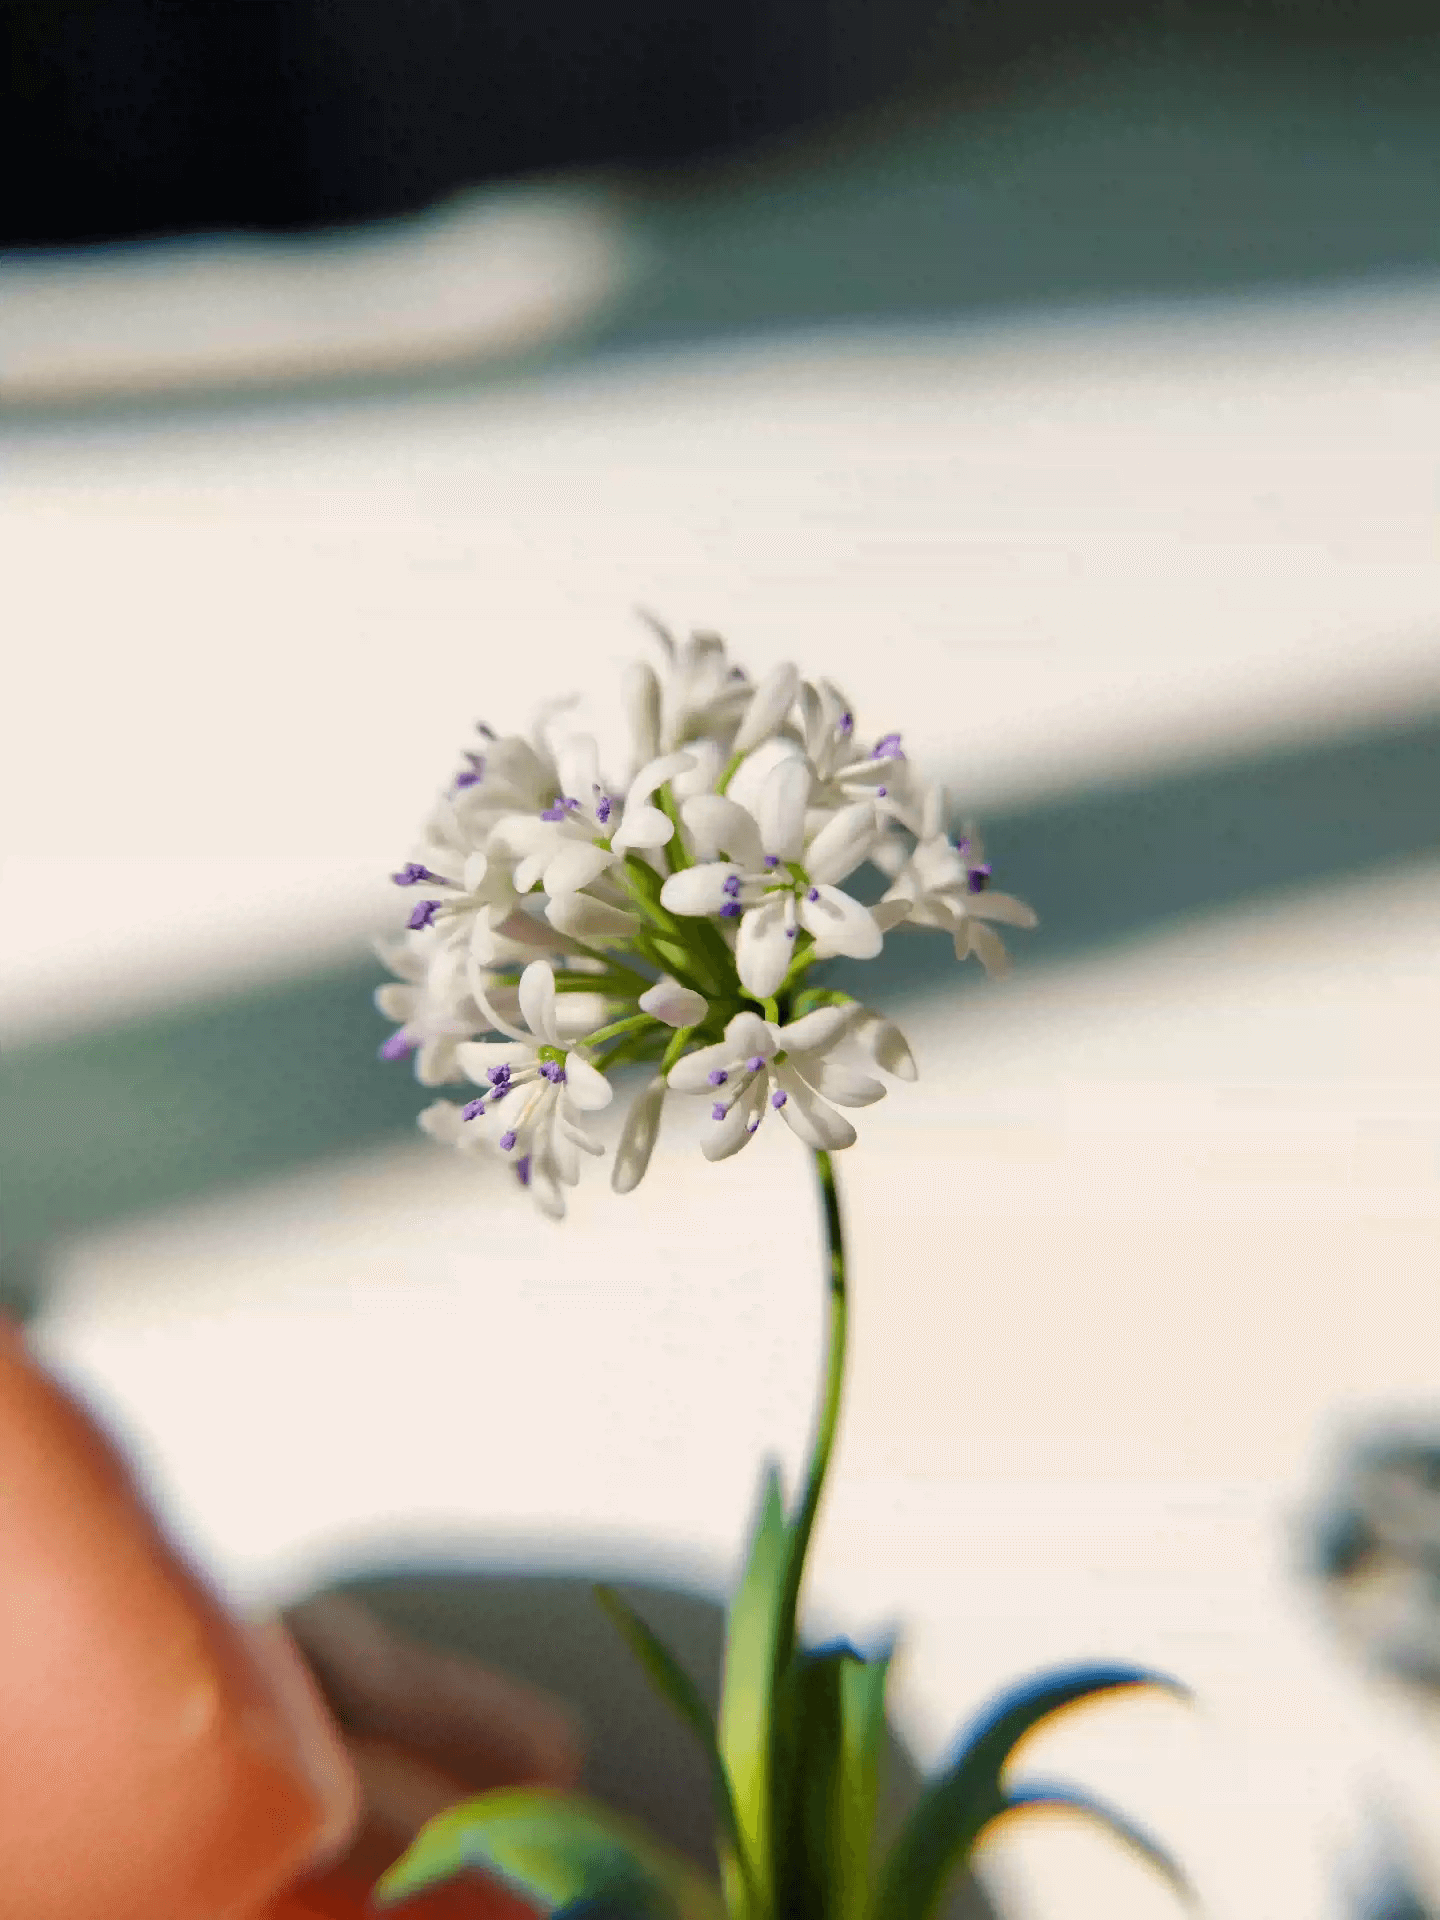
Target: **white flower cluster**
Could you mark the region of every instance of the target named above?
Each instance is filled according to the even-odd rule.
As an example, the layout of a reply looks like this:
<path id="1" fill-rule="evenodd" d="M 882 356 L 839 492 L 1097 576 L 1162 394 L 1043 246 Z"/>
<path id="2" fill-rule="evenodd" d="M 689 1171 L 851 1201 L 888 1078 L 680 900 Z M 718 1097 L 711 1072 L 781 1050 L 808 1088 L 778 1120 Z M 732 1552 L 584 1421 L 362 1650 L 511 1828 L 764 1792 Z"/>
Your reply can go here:
<path id="1" fill-rule="evenodd" d="M 440 1100 L 419 1117 L 431 1136 L 463 1149 L 491 1147 L 508 1157 L 544 1213 L 560 1218 L 583 1155 L 603 1152 L 587 1122 L 612 1099 L 611 1070 L 649 1060 L 657 1069 L 633 1105 L 614 1159 L 613 1186 L 627 1192 L 644 1176 L 668 1090 L 707 1097 L 712 1112 L 702 1151 L 715 1160 L 739 1150 L 773 1110 L 812 1148 L 848 1147 L 856 1132 L 838 1108 L 867 1106 L 886 1092 L 870 1068 L 913 1080 L 911 1052 L 891 1021 L 811 979 L 814 965 L 836 956 L 869 960 L 900 925 L 941 928 L 993 973 L 1007 964 L 995 923 L 1033 927 L 1030 908 L 994 890 L 978 839 L 948 837 L 944 791 L 919 786 L 896 733 L 861 737 L 848 701 L 829 681 L 805 682 L 789 663 L 754 684 L 711 633 L 677 641 L 659 628 L 663 667 L 634 666 L 626 684 L 634 769 L 622 792 L 602 779 L 595 740 L 562 726 L 569 701 L 548 707 L 528 737 L 481 734 L 408 861 L 393 877 L 415 900 L 404 933 L 381 950 L 397 981 L 378 990 L 379 1009 L 399 1024 L 380 1052 L 390 1060 L 414 1055 L 417 1075 L 429 1087 L 465 1079 L 476 1091 L 464 1104 Z M 889 884 L 866 906 L 846 885 L 868 863 Z"/>

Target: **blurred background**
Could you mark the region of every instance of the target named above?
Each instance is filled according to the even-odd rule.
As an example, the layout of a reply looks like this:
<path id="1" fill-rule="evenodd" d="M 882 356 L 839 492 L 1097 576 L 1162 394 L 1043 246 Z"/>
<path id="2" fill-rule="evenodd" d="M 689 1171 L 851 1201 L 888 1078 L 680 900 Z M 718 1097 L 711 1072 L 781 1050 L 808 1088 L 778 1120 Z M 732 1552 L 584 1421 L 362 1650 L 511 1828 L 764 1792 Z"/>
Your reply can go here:
<path id="1" fill-rule="evenodd" d="M 642 1189 L 623 1202 L 594 1180 L 559 1230 L 417 1138 L 408 1069 L 379 1062 L 370 938 L 397 923 L 390 872 L 474 720 L 519 729 L 541 698 L 577 687 L 619 762 L 617 671 L 647 644 L 633 608 L 721 631 L 757 675 L 782 657 L 836 678 L 982 821 L 996 872 L 1042 916 L 1003 988 L 957 974 L 945 941 L 892 939 L 866 990 L 908 1030 L 923 1076 L 872 1112 L 845 1163 L 858 1297 L 852 1400 L 814 1577 L 816 1629 L 904 1627 L 898 1730 L 924 1765 L 993 1687 L 1042 1661 L 1109 1655 L 1153 1661 L 1197 1689 L 1196 1713 L 1131 1701 L 1048 1734 L 1036 1762 L 1086 1780 L 1169 1839 L 1217 1920 L 1440 1914 L 1440 1471 L 1435 1249 L 1440 1167 L 1440 6 L 1429 0 L 889 0 L 542 0 L 518 11 L 479 0 L 0 0 L 0 540 L 5 620 L 0 1278 L 40 1346 L 126 1439 L 171 1523 L 240 1604 L 282 1605 L 335 1580 L 605 1572 L 712 1597 L 731 1579 L 763 1456 L 800 1457 L 819 1337 L 818 1234 L 802 1161 L 778 1138 L 711 1169 L 677 1118 Z M 1082 1830 L 1034 1824 L 998 1836 L 980 1862 L 993 1905 L 1020 1920 L 1171 1912 L 1165 1891 Z M 525 1654 L 498 1608 L 496 1651 Z"/>

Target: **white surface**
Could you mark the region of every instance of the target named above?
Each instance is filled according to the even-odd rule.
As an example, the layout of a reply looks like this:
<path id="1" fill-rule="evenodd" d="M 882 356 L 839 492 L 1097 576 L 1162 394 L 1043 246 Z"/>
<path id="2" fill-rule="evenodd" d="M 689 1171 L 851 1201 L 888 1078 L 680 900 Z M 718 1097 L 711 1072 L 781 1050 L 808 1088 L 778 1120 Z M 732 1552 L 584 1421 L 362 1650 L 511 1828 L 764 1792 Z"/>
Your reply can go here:
<path id="1" fill-rule="evenodd" d="M 634 242 L 606 197 L 595 191 L 526 188 L 473 193 L 420 218 L 302 237 L 217 236 L 109 245 L 0 259 L 0 404 L 55 404 L 163 391 L 378 373 L 514 351 L 564 335 L 595 312 L 632 270 Z"/>
<path id="2" fill-rule="evenodd" d="M 26 637 L 4 722 L 8 1031 L 28 1034 L 346 944 L 390 904 L 380 883 L 474 716 L 518 725 L 541 694 L 598 684 L 635 645 L 631 603 L 724 629 L 758 670 L 786 653 L 845 678 L 864 714 L 952 773 L 973 801 L 1440 697 L 1435 447 L 1440 443 L 1440 290 L 1316 305 L 1035 327 L 1007 338 L 878 338 L 601 369 L 470 400 L 419 400 L 207 424 L 30 431 L 9 446 L 3 531 L 8 620 Z M 1141 1813 L 1188 1861 L 1216 1920 L 1314 1920 L 1340 1911 L 1336 1872 L 1375 1777 L 1398 1768 L 1419 1806 L 1440 1804 L 1431 1748 L 1399 1740 L 1336 1666 L 1287 1569 L 1287 1526 L 1336 1421 L 1433 1398 L 1437 1100 L 1436 872 L 1417 868 L 1292 902 L 915 1016 L 924 1079 L 864 1116 L 863 1146 L 847 1160 L 857 1295 L 853 1403 L 817 1568 L 816 1604 L 836 1624 L 909 1623 L 900 1706 L 926 1758 L 989 1689 L 1038 1662 L 1100 1652 L 1156 1660 L 1198 1688 L 1201 1714 L 1136 1701 L 1066 1725 L 1038 1755 Z M 44 1341 L 134 1434 L 177 1521 L 240 1596 L 270 1598 L 383 1543 L 464 1537 L 532 1552 L 656 1554 L 721 1578 L 732 1564 L 764 1449 L 795 1459 L 808 1414 L 816 1323 L 815 1227 L 798 1158 L 776 1128 L 721 1170 L 668 1142 L 650 1182 L 626 1203 L 593 1181 L 559 1234 L 424 1145 L 77 1244 Z M 1169 1913 L 1164 1894 L 1089 1836 L 1037 1828 L 996 1842 L 1026 1920 Z"/>

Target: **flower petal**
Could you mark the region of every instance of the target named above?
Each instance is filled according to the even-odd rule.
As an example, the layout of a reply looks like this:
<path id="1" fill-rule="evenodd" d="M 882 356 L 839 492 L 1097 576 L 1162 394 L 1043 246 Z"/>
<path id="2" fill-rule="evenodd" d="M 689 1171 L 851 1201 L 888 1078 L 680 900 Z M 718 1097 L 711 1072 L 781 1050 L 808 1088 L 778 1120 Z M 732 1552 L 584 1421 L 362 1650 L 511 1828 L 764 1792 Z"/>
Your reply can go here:
<path id="1" fill-rule="evenodd" d="M 803 849 L 804 823 L 811 781 L 810 767 L 802 758 L 791 756 L 778 763 L 767 777 L 759 795 L 755 816 L 765 852 L 782 860 L 798 861 Z"/>
<path id="2" fill-rule="evenodd" d="M 604 1023 L 610 1010 L 610 1004 L 602 994 L 589 992 L 557 992 L 555 1019 L 559 1042 L 572 1044 Z"/>
<path id="3" fill-rule="evenodd" d="M 745 1145 L 750 1137 L 752 1126 L 763 1114 L 768 1078 L 763 1074 L 757 1076 L 736 1100 L 722 1119 L 710 1121 L 702 1137 L 701 1150 L 707 1160 L 716 1161 L 729 1157 Z"/>
<path id="4" fill-rule="evenodd" d="M 616 1151 L 612 1172 L 612 1189 L 619 1193 L 628 1193 L 638 1186 L 648 1167 L 659 1132 L 666 1086 L 663 1076 L 655 1076 L 632 1102 Z"/>
<path id="5" fill-rule="evenodd" d="M 701 861 L 710 862 L 722 853 L 746 872 L 760 872 L 764 862 L 764 851 L 756 821 L 750 812 L 731 798 L 705 793 L 686 801 L 681 815 L 692 838 Z"/>
<path id="6" fill-rule="evenodd" d="M 440 1100 L 423 1109 L 417 1117 L 418 1125 L 430 1137 L 440 1143 L 449 1146 L 459 1146 L 464 1123 L 461 1118 L 461 1108 L 455 1102 Z"/>
<path id="7" fill-rule="evenodd" d="M 525 968 L 517 985 L 522 1015 L 531 1032 L 542 1042 L 555 1044 L 557 1036 L 554 1027 L 555 984 L 553 972 L 547 961 L 537 959 Z"/>
<path id="8" fill-rule="evenodd" d="M 548 902 L 545 911 L 546 920 L 558 932 L 571 938 L 586 941 L 628 937 L 638 929 L 640 922 L 637 914 L 610 905 L 582 892 L 563 894 Z"/>
<path id="9" fill-rule="evenodd" d="M 700 1025 L 708 1010 L 708 1002 L 701 994 L 680 984 L 667 976 L 639 996 L 637 1004 L 640 1009 L 676 1029 Z"/>
<path id="10" fill-rule="evenodd" d="M 971 920 L 968 925 L 969 937 L 969 951 L 975 954 L 988 975 L 996 978 L 1003 977 L 1010 969 L 1010 959 L 999 936 L 983 923 Z M 958 953 L 960 936 L 957 931 L 956 944 Z"/>
<path id="11" fill-rule="evenodd" d="M 772 736 L 784 722 L 794 702 L 799 684 L 799 671 L 792 663 L 784 662 L 774 668 L 756 688 L 733 744 L 733 752 L 748 753 Z"/>
<path id="12" fill-rule="evenodd" d="M 838 811 L 817 834 L 805 852 L 805 868 L 815 883 L 840 881 L 866 859 L 878 836 L 874 810 L 868 802 L 859 802 Z"/>
<path id="13" fill-rule="evenodd" d="M 419 987 L 390 981 L 375 990 L 374 1003 L 378 1011 L 386 1018 L 399 1024 L 408 1021 L 423 1000 L 423 992 Z"/>
<path id="14" fill-rule="evenodd" d="M 868 910 L 882 934 L 902 923 L 911 915 L 912 903 L 901 895 L 888 895 Z"/>
<path id="15" fill-rule="evenodd" d="M 668 1085 L 678 1091 L 688 1093 L 703 1093 L 710 1089 L 709 1075 L 713 1072 L 724 1072 L 732 1067 L 737 1057 L 737 1051 L 728 1038 L 723 1042 L 697 1049 L 682 1056 L 671 1068 L 668 1075 Z"/>
<path id="16" fill-rule="evenodd" d="M 794 953 L 794 943 L 787 935 L 787 918 L 782 900 L 773 897 L 744 913 L 739 922 L 735 951 L 736 968 L 741 982 L 748 992 L 763 1000 L 776 993 L 787 972 Z"/>
<path id="17" fill-rule="evenodd" d="M 968 911 L 980 919 L 990 920 L 1020 928 L 1031 929 L 1038 925 L 1038 916 L 1027 904 L 1005 893 L 985 891 L 969 899 Z"/>
<path id="18" fill-rule="evenodd" d="M 624 703 L 638 758 L 643 762 L 651 760 L 658 751 L 660 728 L 660 687 L 658 677 L 648 663 L 634 663 L 626 671 L 623 684 Z"/>
<path id="19" fill-rule="evenodd" d="M 819 898 L 801 897 L 798 906 L 800 921 L 815 939 L 817 953 L 823 958 L 838 954 L 857 959 L 874 958 L 883 948 L 883 934 L 873 914 L 850 896 L 830 885 L 819 885 L 811 890 Z"/>
<path id="20" fill-rule="evenodd" d="M 913 1056 L 903 1034 L 896 1024 L 883 1016 L 864 1008 L 852 1024 L 851 1032 L 856 1042 L 883 1071 L 906 1081 L 916 1081 L 918 1071 Z"/>
<path id="21" fill-rule="evenodd" d="M 544 891 L 552 897 L 576 891 L 592 883 L 615 862 L 615 855 L 595 842 L 569 841 L 545 865 L 542 880 Z"/>
<path id="22" fill-rule="evenodd" d="M 871 1105 L 884 1097 L 887 1090 L 882 1082 L 836 1061 L 822 1061 L 812 1070 L 797 1064 L 797 1071 L 803 1072 L 808 1084 L 828 1100 L 841 1107 L 862 1107 Z"/>
<path id="23" fill-rule="evenodd" d="M 573 1105 L 583 1112 L 597 1111 L 607 1106 L 613 1098 L 613 1090 L 605 1076 L 578 1052 L 570 1051 L 565 1060 L 566 1092 Z"/>
<path id="24" fill-rule="evenodd" d="M 775 1053 L 779 1044 L 775 1030 L 756 1013 L 750 1010 L 743 1010 L 732 1017 L 725 1030 L 725 1043 L 732 1061 L 758 1057 L 768 1061 Z"/>
<path id="25" fill-rule="evenodd" d="M 849 1026 L 854 1017 L 854 1002 L 845 1005 L 818 1008 L 777 1030 L 777 1045 L 788 1052 L 817 1052 L 829 1049 Z"/>
<path id="26" fill-rule="evenodd" d="M 687 753 L 693 764 L 688 770 L 676 773 L 670 780 L 672 793 L 680 800 L 710 792 L 714 787 L 726 757 L 718 740 L 709 737 L 687 742 Z"/>
<path id="27" fill-rule="evenodd" d="M 715 914 L 732 898 L 725 883 L 741 876 L 740 869 L 730 862 L 709 862 L 681 870 L 666 879 L 660 893 L 660 903 L 668 912 L 688 916 Z"/>
<path id="28" fill-rule="evenodd" d="M 621 824 L 612 838 L 612 845 L 617 852 L 656 848 L 667 845 L 675 833 L 674 822 L 661 809 L 642 803 L 631 805 L 627 803 Z"/>
<path id="29" fill-rule="evenodd" d="M 787 1097 L 780 1109 L 781 1115 L 801 1140 L 813 1149 L 840 1150 L 854 1144 L 857 1137 L 854 1127 L 800 1078 L 799 1074 L 787 1065 L 775 1068 L 775 1075 Z"/>

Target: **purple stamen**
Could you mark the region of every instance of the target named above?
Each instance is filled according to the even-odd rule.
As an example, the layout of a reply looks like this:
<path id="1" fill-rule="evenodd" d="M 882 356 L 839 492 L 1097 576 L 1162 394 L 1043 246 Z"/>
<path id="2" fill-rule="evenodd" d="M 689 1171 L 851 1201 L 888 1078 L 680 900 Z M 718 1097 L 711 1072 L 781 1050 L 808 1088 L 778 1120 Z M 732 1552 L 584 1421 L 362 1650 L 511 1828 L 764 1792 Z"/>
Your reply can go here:
<path id="1" fill-rule="evenodd" d="M 819 900 L 820 896 L 819 891 L 817 887 L 812 886 L 808 891 L 806 897 L 808 902 L 813 903 Z"/>
<path id="2" fill-rule="evenodd" d="M 767 871 L 772 871 L 778 867 L 780 863 L 779 856 L 767 855 L 764 861 L 764 866 Z"/>
<path id="3" fill-rule="evenodd" d="M 785 1090 L 777 1089 L 771 1095 L 770 1105 L 776 1110 L 780 1110 L 786 1103 L 788 1096 Z"/>
<path id="4" fill-rule="evenodd" d="M 991 875 L 991 867 L 989 862 L 983 862 L 970 870 L 968 876 L 968 889 L 973 895 L 983 892 L 988 885 Z"/>
<path id="5" fill-rule="evenodd" d="M 596 804 L 596 818 L 601 826 L 607 825 L 613 810 L 613 800 L 607 795 L 602 795 Z"/>
<path id="6" fill-rule="evenodd" d="M 747 1135 L 753 1135 L 758 1129 L 760 1123 L 758 1117 L 749 1123 L 746 1129 Z"/>
<path id="7" fill-rule="evenodd" d="M 485 759 L 480 755 L 466 751 L 464 756 L 469 766 L 457 776 L 454 784 L 458 791 L 480 784 L 485 771 Z"/>
<path id="8" fill-rule="evenodd" d="M 798 930 L 796 927 L 786 927 L 785 932 L 785 937 L 790 940 L 794 940 L 797 936 Z"/>
<path id="9" fill-rule="evenodd" d="M 884 786 L 879 786 L 876 790 L 877 797 L 887 797 L 888 789 Z"/>
<path id="10" fill-rule="evenodd" d="M 726 1117 L 728 1110 L 727 1106 L 721 1102 L 717 1102 L 712 1105 L 711 1118 L 715 1121 L 721 1121 Z"/>
<path id="11" fill-rule="evenodd" d="M 763 1070 L 766 1064 L 765 1058 L 757 1054 L 745 1062 L 746 1069 L 751 1073 L 757 1073 Z"/>
<path id="12" fill-rule="evenodd" d="M 484 1096 L 479 1096 L 469 1101 L 462 1107 L 461 1114 L 462 1121 L 470 1121 L 480 1116 L 485 1110 Z"/>
<path id="13" fill-rule="evenodd" d="M 426 900 L 418 903 L 410 915 L 406 923 L 408 929 L 418 931 L 431 927 L 442 904 L 439 900 Z"/>
<path id="14" fill-rule="evenodd" d="M 498 738 L 494 731 L 487 723 L 479 722 L 476 725 L 476 729 L 479 734 L 486 739 L 492 741 Z"/>
<path id="15" fill-rule="evenodd" d="M 389 1061 L 403 1059 L 411 1052 L 415 1044 L 407 1035 L 404 1028 L 399 1028 L 386 1039 L 379 1050 L 379 1058 Z"/>
<path id="16" fill-rule="evenodd" d="M 525 1154 L 515 1163 L 514 1170 L 522 1187 L 529 1187 L 531 1174 L 531 1156 Z"/>
<path id="17" fill-rule="evenodd" d="M 732 899 L 739 896 L 742 884 L 739 876 L 732 874 L 723 882 L 722 891 Z"/>
<path id="18" fill-rule="evenodd" d="M 564 819 L 566 810 L 564 806 L 558 802 L 552 806 L 542 810 L 539 817 L 543 820 L 549 822 L 558 822 Z"/>
<path id="19" fill-rule="evenodd" d="M 735 919 L 740 917 L 743 911 L 742 905 L 738 902 L 733 900 L 728 900 L 719 909 L 720 918 Z"/>
<path id="20" fill-rule="evenodd" d="M 954 841 L 955 849 L 962 854 L 967 853 L 970 849 L 972 843 L 967 836 L 963 836 Z"/>
<path id="21" fill-rule="evenodd" d="M 725 1070 L 714 1069 L 707 1076 L 708 1084 L 717 1087 L 726 1083 L 728 1079 L 728 1074 Z"/>
<path id="22" fill-rule="evenodd" d="M 466 770 L 457 775 L 454 783 L 456 790 L 464 790 L 479 784 L 482 778 L 482 773 L 472 770 Z"/>
<path id="23" fill-rule="evenodd" d="M 398 871 L 390 876 L 396 886 L 410 886 L 424 882 L 440 882 L 441 876 L 434 873 L 421 863 L 408 862 Z"/>
<path id="24" fill-rule="evenodd" d="M 554 1085 L 564 1085 L 566 1081 L 566 1076 L 563 1065 L 557 1061 L 543 1061 L 539 1069 L 541 1076 Z"/>
<path id="25" fill-rule="evenodd" d="M 507 1064 L 502 1064 L 491 1068 L 487 1072 L 487 1078 L 493 1087 L 500 1087 L 508 1085 L 512 1076 L 512 1068 Z"/>
<path id="26" fill-rule="evenodd" d="M 518 1136 L 514 1130 L 509 1130 L 501 1136 L 499 1144 L 502 1150 L 508 1152 L 514 1148 Z"/>
<path id="27" fill-rule="evenodd" d="M 566 797 L 562 796 L 562 804 L 567 811 L 574 811 L 579 809 L 581 804 L 578 799 L 571 797 Z"/>
<path id="28" fill-rule="evenodd" d="M 897 732 L 892 732 L 881 737 L 872 750 L 871 759 L 893 758 L 904 759 L 901 749 L 901 735 Z"/>
<path id="29" fill-rule="evenodd" d="M 854 723 L 853 713 L 847 712 L 843 713 L 838 724 L 841 735 L 848 738 L 853 731 Z"/>
<path id="30" fill-rule="evenodd" d="M 509 1092 L 513 1090 L 508 1084 L 501 1084 L 493 1089 L 489 1096 L 490 1104 L 493 1106 L 507 1096 Z"/>

